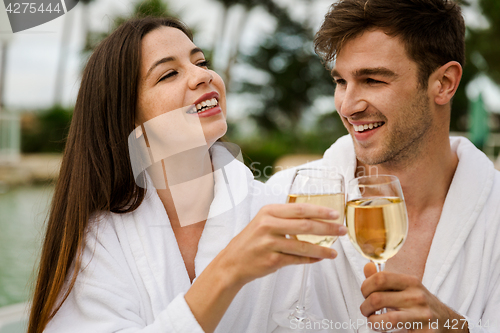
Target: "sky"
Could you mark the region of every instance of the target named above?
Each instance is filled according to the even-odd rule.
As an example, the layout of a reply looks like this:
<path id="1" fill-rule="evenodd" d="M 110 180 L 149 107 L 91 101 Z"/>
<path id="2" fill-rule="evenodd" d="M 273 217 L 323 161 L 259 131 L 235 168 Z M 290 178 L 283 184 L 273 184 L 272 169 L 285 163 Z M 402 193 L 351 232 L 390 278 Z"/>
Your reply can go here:
<path id="1" fill-rule="evenodd" d="M 62 94 L 63 105 L 74 105 L 79 86 L 79 77 L 85 61 L 81 54 L 84 38 L 82 26 L 82 4 L 78 4 L 75 8 L 66 14 L 42 25 L 11 35 L 8 49 L 4 96 L 4 103 L 7 109 L 19 112 L 50 107 L 55 99 L 55 81 L 57 66 L 60 60 L 62 30 L 70 29 L 71 36 L 70 43 L 64 46 L 66 63 L 66 72 Z M 222 9 L 221 5 L 213 0 L 184 0 L 182 1 L 169 1 L 170 8 L 179 15 L 183 21 L 196 30 L 195 43 L 202 48 L 211 48 L 215 40 Z M 109 30 L 115 15 L 127 15 L 133 9 L 134 0 L 96 0 L 89 6 L 90 30 Z M 252 50 L 265 35 L 273 31 L 276 21 L 262 9 L 255 9 L 251 14 L 241 40 L 241 50 L 246 51 Z M 275 0 L 279 5 L 288 7 L 293 18 L 303 19 L 307 14 L 310 23 L 315 29 L 319 28 L 324 15 L 331 4 L 331 0 Z M 482 92 L 487 108 L 500 111 L 500 89 L 487 78 L 481 77 L 467 91 L 472 98 Z M 468 25 L 487 27 L 487 23 L 473 10 L 467 10 L 464 14 Z M 231 32 L 241 16 L 242 10 L 236 6 L 231 13 L 232 20 L 225 33 Z M 0 0 L 0 21 L 4 16 L 5 6 Z M 6 22 L 0 22 L 0 27 Z"/>

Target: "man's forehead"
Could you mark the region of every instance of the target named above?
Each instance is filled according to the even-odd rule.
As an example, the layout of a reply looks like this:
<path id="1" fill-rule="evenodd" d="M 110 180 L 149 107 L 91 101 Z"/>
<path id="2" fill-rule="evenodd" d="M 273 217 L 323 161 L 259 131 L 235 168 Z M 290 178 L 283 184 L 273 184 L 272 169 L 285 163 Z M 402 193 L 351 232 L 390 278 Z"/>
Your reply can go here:
<path id="1" fill-rule="evenodd" d="M 367 68 L 382 68 L 380 67 L 392 68 L 395 63 L 400 62 L 410 62 L 405 45 L 399 36 L 391 36 L 380 30 L 373 30 L 367 31 L 351 39 L 346 41 L 338 51 L 336 55 L 333 67 L 340 71 L 346 67 Z"/>

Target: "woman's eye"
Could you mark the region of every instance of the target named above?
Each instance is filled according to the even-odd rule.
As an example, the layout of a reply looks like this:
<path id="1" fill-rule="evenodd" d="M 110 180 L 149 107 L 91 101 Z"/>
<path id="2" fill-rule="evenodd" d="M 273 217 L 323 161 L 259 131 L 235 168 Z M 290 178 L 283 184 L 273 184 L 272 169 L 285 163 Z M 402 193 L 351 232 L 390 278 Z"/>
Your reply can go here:
<path id="1" fill-rule="evenodd" d="M 210 65 L 210 62 L 208 60 L 204 60 L 202 61 L 198 63 L 197 62 L 197 66 L 202 67 L 206 67 L 207 69 Z"/>
<path id="2" fill-rule="evenodd" d="M 178 72 L 176 71 L 172 71 L 168 73 L 167 74 L 160 78 L 158 82 L 162 81 L 168 78 L 175 76 Z"/>

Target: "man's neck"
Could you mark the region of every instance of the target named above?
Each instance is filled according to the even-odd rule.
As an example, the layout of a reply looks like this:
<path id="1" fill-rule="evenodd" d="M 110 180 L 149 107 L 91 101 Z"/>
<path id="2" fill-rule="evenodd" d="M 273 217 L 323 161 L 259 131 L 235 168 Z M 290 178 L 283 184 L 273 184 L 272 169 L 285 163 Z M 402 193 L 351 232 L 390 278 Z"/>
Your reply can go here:
<path id="1" fill-rule="evenodd" d="M 419 213 L 430 207 L 443 206 L 458 163 L 458 158 L 455 152 L 451 150 L 450 143 L 447 135 L 445 141 L 443 136 L 437 145 L 435 141 L 428 145 L 421 150 L 423 152 L 409 160 L 380 164 L 375 166 L 367 166 L 359 161 L 357 167 L 367 171 L 368 173 L 389 174 L 397 176 L 401 183 L 405 199 L 409 217 L 421 215 Z"/>

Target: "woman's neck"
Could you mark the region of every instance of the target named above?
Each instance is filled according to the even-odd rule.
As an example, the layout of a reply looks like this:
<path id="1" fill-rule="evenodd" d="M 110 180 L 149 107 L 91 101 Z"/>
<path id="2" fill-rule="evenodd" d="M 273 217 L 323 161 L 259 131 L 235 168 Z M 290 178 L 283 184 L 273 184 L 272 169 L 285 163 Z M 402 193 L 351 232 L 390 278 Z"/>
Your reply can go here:
<path id="1" fill-rule="evenodd" d="M 173 227 L 177 226 L 182 227 L 206 220 L 208 216 L 209 211 L 214 195 L 214 184 L 213 169 L 210 155 L 207 148 L 206 150 L 199 150 L 174 159 L 167 159 L 162 162 L 163 176 L 165 180 L 165 188 L 156 190 L 164 206 L 171 223 Z"/>

